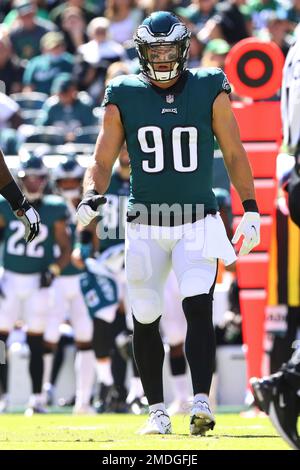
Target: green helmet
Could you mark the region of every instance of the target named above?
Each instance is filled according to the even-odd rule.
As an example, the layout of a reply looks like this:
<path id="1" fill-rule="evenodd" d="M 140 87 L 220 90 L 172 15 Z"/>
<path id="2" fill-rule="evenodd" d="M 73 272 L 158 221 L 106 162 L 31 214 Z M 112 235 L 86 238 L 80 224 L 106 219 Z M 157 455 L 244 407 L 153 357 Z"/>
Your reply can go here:
<path id="1" fill-rule="evenodd" d="M 42 159 L 35 156 L 31 155 L 26 159 L 21 161 L 17 174 L 24 192 L 29 201 L 33 202 L 34 201 L 42 198 L 45 189 L 47 184 L 48 178 L 48 169 L 44 164 Z"/>
<path id="2" fill-rule="evenodd" d="M 147 77 L 153 80 L 162 82 L 169 81 L 178 76 L 186 69 L 188 54 L 190 43 L 190 33 L 184 23 L 181 22 L 178 17 L 169 12 L 159 11 L 153 13 L 143 21 L 143 22 L 138 28 L 135 35 L 134 40 L 138 54 L 142 71 Z M 165 52 L 163 61 L 154 59 Z"/>

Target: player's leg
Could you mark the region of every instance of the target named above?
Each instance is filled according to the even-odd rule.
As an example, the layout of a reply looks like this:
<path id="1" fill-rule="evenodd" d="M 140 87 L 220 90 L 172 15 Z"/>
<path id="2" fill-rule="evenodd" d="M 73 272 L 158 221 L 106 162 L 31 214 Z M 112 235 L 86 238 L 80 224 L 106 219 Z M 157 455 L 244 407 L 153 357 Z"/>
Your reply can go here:
<path id="1" fill-rule="evenodd" d="M 55 391 L 54 386 L 51 381 L 51 376 L 53 367 L 54 357 L 56 353 L 58 344 L 60 337 L 60 327 L 66 318 L 67 308 L 66 296 L 69 292 L 65 291 L 61 281 L 61 276 L 55 279 L 50 288 L 45 288 L 41 289 L 41 294 L 48 294 L 47 299 L 50 303 L 49 310 L 45 318 L 44 339 L 43 370 L 43 392 L 44 396 L 43 400 L 45 403 L 52 402 Z"/>
<path id="2" fill-rule="evenodd" d="M 32 385 L 32 394 L 30 398 L 29 405 L 25 413 L 29 416 L 35 413 L 45 413 L 44 402 L 42 395 L 42 387 L 44 367 L 44 361 L 43 357 L 44 353 L 44 334 L 46 323 L 47 314 L 51 311 L 51 299 L 52 289 L 50 288 L 39 289 L 39 276 L 37 276 L 32 278 L 32 289 L 28 293 L 27 299 L 24 303 L 24 319 L 28 329 L 27 340 L 30 351 L 30 356 L 29 369 Z"/>
<path id="3" fill-rule="evenodd" d="M 8 332 L 6 331 L 0 330 L 0 342 L 5 345 L 5 364 L 1 364 L 0 369 L 0 413 L 4 412 L 7 408 L 8 404 L 7 395 L 7 373 L 8 367 L 7 363 L 6 344 L 8 336 Z"/>
<path id="4" fill-rule="evenodd" d="M 165 343 L 169 345 L 170 349 L 169 356 L 171 375 L 172 388 L 174 399 L 168 409 L 170 415 L 181 413 L 186 413 L 190 394 L 187 373 L 187 365 L 184 350 L 184 344 L 186 335 L 187 323 L 182 308 L 182 304 L 180 296 L 178 284 L 174 271 L 172 270 L 169 275 L 166 282 L 164 292 L 164 312 L 161 321 L 161 326 Z"/>
<path id="5" fill-rule="evenodd" d="M 77 348 L 75 363 L 76 387 L 76 398 L 74 410 L 74 413 L 82 413 L 91 412 L 90 403 L 95 376 L 95 355 L 92 347 L 93 325 L 85 305 L 80 289 L 78 276 L 72 276 L 73 279 L 66 279 L 65 288 L 67 282 L 69 285 L 69 292 L 74 294 L 70 305 L 70 318 L 74 331 L 74 335 Z"/>
<path id="6" fill-rule="evenodd" d="M 187 332 L 185 348 L 186 356 L 190 367 L 194 394 L 194 401 L 191 413 L 191 434 L 204 434 L 209 429 L 213 429 L 216 422 L 211 411 L 208 398 L 214 369 L 215 355 L 215 336 L 212 318 L 213 293 L 217 272 L 217 260 L 213 258 L 207 258 L 203 256 L 204 236 L 204 221 L 192 225 L 191 231 L 183 235 L 182 239 L 175 246 L 172 253 L 173 267 L 177 277 L 181 296 L 183 300 L 182 304 L 187 323 Z M 193 232 L 195 236 L 193 241 Z"/>
<path id="7" fill-rule="evenodd" d="M 97 411 L 101 413 L 109 410 L 110 392 L 113 385 L 113 379 L 111 363 L 111 352 L 113 345 L 113 336 L 112 321 L 105 321 L 104 319 L 95 317 L 93 320 L 93 335 L 92 342 L 93 348 L 96 358 L 96 367 L 97 381 L 100 387 L 99 399 L 99 403 L 96 404 Z M 113 311 L 113 316 L 115 314 L 116 307 L 112 307 Z"/>
<path id="8" fill-rule="evenodd" d="M 133 346 L 134 356 L 148 402 L 150 415 L 148 424 L 141 432 L 145 434 L 152 433 L 159 433 L 163 434 L 171 432 L 171 424 L 164 403 L 163 391 L 162 370 L 164 358 L 164 349 L 159 330 L 159 324 L 163 309 L 163 287 L 170 268 L 170 253 L 159 245 L 156 240 L 146 239 L 135 239 L 129 229 L 127 234 L 125 262 L 126 275 L 128 284 L 129 301 L 132 309 L 134 329 L 133 338 Z"/>
<path id="9" fill-rule="evenodd" d="M 127 353 L 125 354 L 119 347 L 124 337 L 126 342 L 128 339 L 128 335 L 126 323 L 126 318 L 123 301 L 121 302 L 116 313 L 116 317 L 113 323 L 113 337 L 112 362 L 112 371 L 114 382 L 114 388 L 111 403 L 111 412 L 128 412 L 128 407 L 126 403 L 127 389 L 125 384 L 126 380 L 127 363 L 129 358 Z"/>

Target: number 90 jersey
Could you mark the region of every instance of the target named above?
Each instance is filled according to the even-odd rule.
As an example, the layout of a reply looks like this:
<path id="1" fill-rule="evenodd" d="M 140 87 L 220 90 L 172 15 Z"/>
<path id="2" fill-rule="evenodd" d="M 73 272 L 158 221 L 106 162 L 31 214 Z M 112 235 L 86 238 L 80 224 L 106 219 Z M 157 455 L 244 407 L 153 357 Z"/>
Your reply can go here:
<path id="1" fill-rule="evenodd" d="M 25 274 L 30 274 L 39 273 L 45 270 L 54 260 L 54 225 L 57 221 L 69 219 L 69 213 L 66 205 L 64 201 L 61 197 L 52 195 L 45 195 L 37 208 L 41 219 L 40 231 L 37 237 L 31 243 L 26 244 L 24 238 L 24 225 L 20 220 L 16 219 L 8 203 L 4 198 L 0 197 L 0 215 L 5 223 L 4 235 L 3 264 L 4 268 L 13 272 Z"/>
<path id="2" fill-rule="evenodd" d="M 135 213 L 134 204 L 144 205 L 147 212 L 151 211 L 151 205 L 169 204 L 169 206 L 177 203 L 182 207 L 186 204 L 194 205 L 203 204 L 206 210 L 217 209 L 216 199 L 212 190 L 212 182 L 214 143 L 214 136 L 212 128 L 212 109 L 215 98 L 223 91 L 230 93 L 230 86 L 224 73 L 218 67 L 187 70 L 172 87 L 164 89 L 154 86 L 141 75 L 132 75 L 117 77 L 110 82 L 106 90 L 103 105 L 114 104 L 118 107 L 123 125 L 131 164 L 131 183 L 129 203 L 129 215 Z"/>

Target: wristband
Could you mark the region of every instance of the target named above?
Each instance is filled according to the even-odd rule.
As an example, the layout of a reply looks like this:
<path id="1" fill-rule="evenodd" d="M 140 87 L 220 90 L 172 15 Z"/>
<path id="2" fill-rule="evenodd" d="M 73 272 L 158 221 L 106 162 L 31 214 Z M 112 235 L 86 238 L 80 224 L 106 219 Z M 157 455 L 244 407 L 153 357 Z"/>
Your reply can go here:
<path id="1" fill-rule="evenodd" d="M 94 189 L 90 189 L 92 190 L 88 190 L 84 195 L 84 198 L 92 197 L 100 194 Z"/>
<path id="2" fill-rule="evenodd" d="M 243 207 L 245 212 L 259 212 L 259 210 L 255 199 L 247 199 L 242 202 Z"/>
<path id="3" fill-rule="evenodd" d="M 14 180 L 13 180 L 1 189 L 0 190 L 0 194 L 7 200 L 11 207 L 13 211 L 16 211 L 20 206 L 24 200 L 24 196 L 20 189 Z"/>

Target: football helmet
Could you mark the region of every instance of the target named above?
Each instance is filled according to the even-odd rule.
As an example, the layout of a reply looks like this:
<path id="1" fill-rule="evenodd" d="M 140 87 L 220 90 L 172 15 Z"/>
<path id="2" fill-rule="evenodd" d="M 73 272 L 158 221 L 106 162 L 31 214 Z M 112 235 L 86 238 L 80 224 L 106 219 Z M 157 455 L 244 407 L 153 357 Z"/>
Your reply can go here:
<path id="1" fill-rule="evenodd" d="M 186 69 L 189 46 L 190 46 L 190 33 L 184 23 L 181 22 L 178 17 L 169 12 L 159 11 L 153 13 L 143 21 L 143 22 L 137 29 L 134 40 L 139 58 L 142 71 L 147 77 L 153 80 L 163 82 L 169 81 L 177 77 Z"/>
<path id="2" fill-rule="evenodd" d="M 300 439 L 297 428 L 297 423 L 300 412 L 300 349 L 297 349 L 287 364 L 283 364 L 278 372 L 269 376 L 260 379 L 254 378 L 250 380 L 254 394 L 255 402 L 260 409 L 268 414 L 274 426 L 283 439 L 294 449 L 300 450 Z"/>
<path id="3" fill-rule="evenodd" d="M 58 191 L 60 195 L 69 200 L 81 198 L 81 185 L 84 174 L 84 168 L 79 164 L 75 158 L 69 157 L 64 157 L 53 171 L 53 177 Z"/>
<path id="4" fill-rule="evenodd" d="M 17 175 L 20 181 L 21 186 L 23 191 L 29 202 L 33 202 L 38 200 L 42 198 L 45 189 L 48 181 L 48 170 L 44 164 L 42 159 L 30 154 L 28 158 L 21 161 L 19 166 Z"/>

